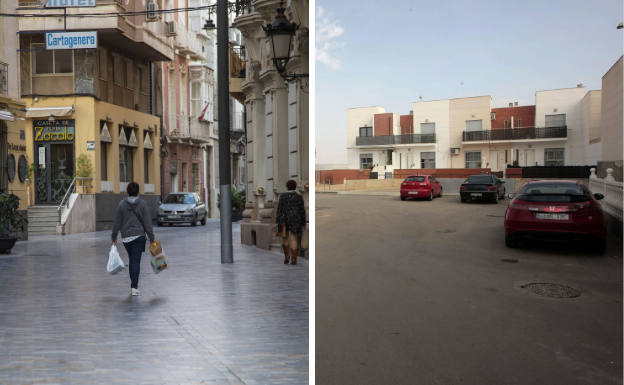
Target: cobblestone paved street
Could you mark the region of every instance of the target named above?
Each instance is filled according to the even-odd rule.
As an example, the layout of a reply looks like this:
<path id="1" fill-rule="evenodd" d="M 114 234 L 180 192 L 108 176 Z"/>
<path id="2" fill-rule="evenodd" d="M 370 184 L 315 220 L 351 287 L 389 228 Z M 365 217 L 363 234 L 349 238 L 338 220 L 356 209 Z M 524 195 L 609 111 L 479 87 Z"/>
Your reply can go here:
<path id="1" fill-rule="evenodd" d="M 110 231 L 66 236 L 39 236 L 17 244 L 10 255 L 0 256 L 0 384 L 253 384 L 306 384 L 308 380 L 308 261 L 302 258 L 297 266 L 283 265 L 281 255 L 240 245 L 240 226 L 234 226 L 234 265 L 220 265 L 219 222 L 212 220 L 205 226 L 155 228 L 156 238 L 160 239 L 168 256 L 169 268 L 157 276 L 151 271 L 148 251 L 143 254 L 139 287 L 143 296 L 130 297 L 130 283 L 127 269 L 115 276 L 105 272 L 110 242 Z M 127 264 L 127 252 L 120 246 L 120 253 Z"/>

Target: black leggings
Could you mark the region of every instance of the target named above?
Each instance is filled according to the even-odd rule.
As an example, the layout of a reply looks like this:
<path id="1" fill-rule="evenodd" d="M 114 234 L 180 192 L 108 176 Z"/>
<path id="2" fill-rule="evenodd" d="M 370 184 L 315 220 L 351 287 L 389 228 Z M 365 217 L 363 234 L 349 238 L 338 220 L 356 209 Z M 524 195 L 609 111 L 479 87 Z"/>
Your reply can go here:
<path id="1" fill-rule="evenodd" d="M 131 288 L 138 289 L 138 282 L 140 271 L 140 264 L 142 252 L 145 251 L 145 246 L 146 240 L 145 236 L 142 236 L 128 243 L 124 243 L 124 247 L 126 248 L 129 258 L 129 273 L 131 281 Z"/>

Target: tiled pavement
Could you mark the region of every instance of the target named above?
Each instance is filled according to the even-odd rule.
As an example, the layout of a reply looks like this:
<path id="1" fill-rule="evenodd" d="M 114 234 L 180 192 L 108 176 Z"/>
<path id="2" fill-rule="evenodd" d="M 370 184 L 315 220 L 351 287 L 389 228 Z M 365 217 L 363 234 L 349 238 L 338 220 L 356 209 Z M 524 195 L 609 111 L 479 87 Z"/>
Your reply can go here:
<path id="1" fill-rule="evenodd" d="M 300 259 L 299 266 L 283 265 L 281 255 L 241 245 L 239 226 L 234 227 L 234 265 L 220 265 L 219 221 L 211 221 L 206 226 L 154 228 L 168 256 L 169 268 L 157 276 L 150 270 L 148 252 L 143 254 L 139 286 L 143 296 L 129 297 L 129 279 L 127 269 L 116 275 L 109 275 L 105 269 L 110 244 L 108 231 L 66 236 L 40 236 L 16 245 L 11 255 L 0 255 L 0 384 L 150 384 L 306 384 L 308 377 L 308 261 Z M 127 262 L 126 251 L 121 250 L 122 258 Z"/>

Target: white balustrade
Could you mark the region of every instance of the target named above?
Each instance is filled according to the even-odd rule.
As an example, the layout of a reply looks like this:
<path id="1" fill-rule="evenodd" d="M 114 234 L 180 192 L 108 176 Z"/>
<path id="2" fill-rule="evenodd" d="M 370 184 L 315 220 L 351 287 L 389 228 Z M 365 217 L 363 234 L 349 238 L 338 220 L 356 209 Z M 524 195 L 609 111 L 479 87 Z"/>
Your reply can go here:
<path id="1" fill-rule="evenodd" d="M 595 168 L 592 168 L 589 183 L 589 187 L 592 193 L 599 193 L 604 195 L 604 199 L 600 201 L 604 210 L 611 215 L 621 221 L 623 220 L 623 183 L 614 180 L 613 175 L 613 169 L 609 168 L 606 170 L 607 175 L 604 179 L 597 177 Z"/>

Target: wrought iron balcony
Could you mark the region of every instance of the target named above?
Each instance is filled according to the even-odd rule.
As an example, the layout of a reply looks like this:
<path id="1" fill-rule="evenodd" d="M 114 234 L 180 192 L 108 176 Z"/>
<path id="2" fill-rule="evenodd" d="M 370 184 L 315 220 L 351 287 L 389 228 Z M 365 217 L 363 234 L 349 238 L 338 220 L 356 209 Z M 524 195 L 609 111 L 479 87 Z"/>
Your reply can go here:
<path id="1" fill-rule="evenodd" d="M 436 143 L 436 134 L 405 134 L 403 135 L 368 136 L 360 136 L 356 137 L 356 145 L 359 146 L 382 145 L 415 144 L 419 144 Z"/>
<path id="2" fill-rule="evenodd" d="M 462 139 L 464 142 L 477 141 L 497 141 L 520 140 L 534 139 L 557 138 L 567 138 L 567 126 L 563 126 L 561 127 L 525 127 L 509 129 L 503 129 L 463 132 Z"/>

